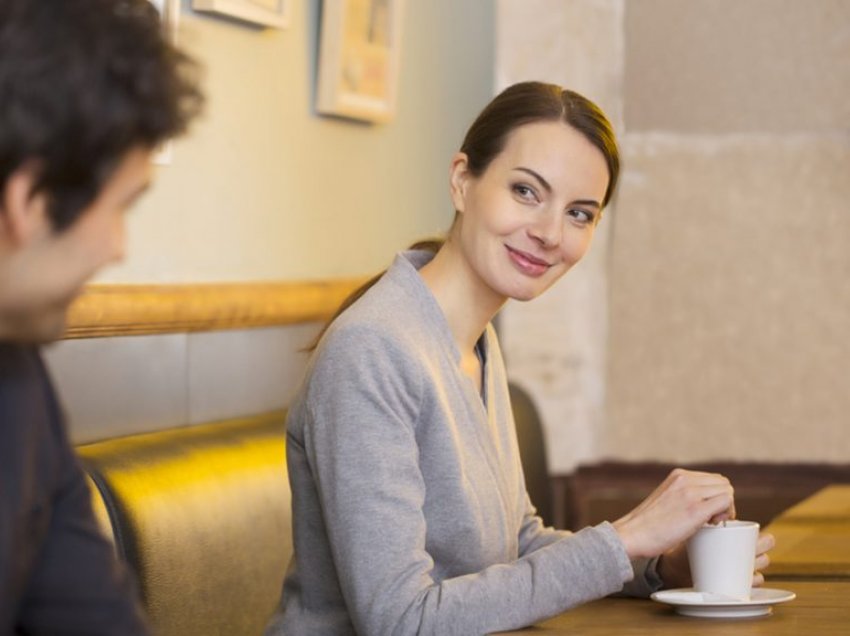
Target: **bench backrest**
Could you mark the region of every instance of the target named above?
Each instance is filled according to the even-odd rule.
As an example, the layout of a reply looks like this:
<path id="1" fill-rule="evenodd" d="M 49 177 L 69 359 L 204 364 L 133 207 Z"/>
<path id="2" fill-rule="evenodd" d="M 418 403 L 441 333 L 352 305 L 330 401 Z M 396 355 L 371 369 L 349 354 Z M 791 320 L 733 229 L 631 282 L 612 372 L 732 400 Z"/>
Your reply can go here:
<path id="1" fill-rule="evenodd" d="M 284 413 L 278 412 L 255 417 L 176 429 L 95 443 L 77 448 L 102 499 L 117 551 L 137 573 L 154 633 L 161 636 L 259 635 L 277 603 L 285 569 L 292 551 L 289 489 L 285 460 Z"/>

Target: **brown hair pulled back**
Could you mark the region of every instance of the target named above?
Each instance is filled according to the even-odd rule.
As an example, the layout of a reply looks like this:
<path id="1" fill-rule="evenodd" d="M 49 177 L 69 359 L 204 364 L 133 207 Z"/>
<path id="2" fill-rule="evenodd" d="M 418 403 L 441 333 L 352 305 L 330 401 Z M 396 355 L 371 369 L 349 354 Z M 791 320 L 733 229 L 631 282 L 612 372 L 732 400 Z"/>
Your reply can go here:
<path id="1" fill-rule="evenodd" d="M 556 85 L 539 82 L 522 82 L 508 87 L 488 104 L 469 128 L 460 150 L 467 155 L 469 168 L 473 176 L 479 177 L 502 150 L 510 133 L 524 124 L 549 121 L 561 121 L 580 132 L 603 153 L 609 172 L 609 183 L 602 203 L 603 207 L 608 203 L 615 189 L 619 174 L 619 154 L 612 126 L 602 111 L 592 102 L 579 94 Z"/>
<path id="2" fill-rule="evenodd" d="M 561 121 L 583 134 L 603 155 L 609 171 L 609 182 L 602 203 L 603 208 L 609 203 L 617 184 L 620 166 L 618 148 L 612 126 L 602 111 L 591 101 L 579 94 L 556 85 L 540 82 L 522 82 L 510 86 L 496 96 L 481 112 L 469 128 L 460 149 L 467 156 L 469 170 L 473 176 L 480 177 L 494 159 L 503 149 L 510 133 L 524 125 L 537 122 Z M 356 301 L 384 275 L 384 270 L 370 279 L 346 298 L 316 338 L 305 350 L 313 351 L 329 326 L 335 319 Z M 427 250 L 436 253 L 445 241 L 439 239 L 428 239 L 412 244 L 409 249 Z"/>

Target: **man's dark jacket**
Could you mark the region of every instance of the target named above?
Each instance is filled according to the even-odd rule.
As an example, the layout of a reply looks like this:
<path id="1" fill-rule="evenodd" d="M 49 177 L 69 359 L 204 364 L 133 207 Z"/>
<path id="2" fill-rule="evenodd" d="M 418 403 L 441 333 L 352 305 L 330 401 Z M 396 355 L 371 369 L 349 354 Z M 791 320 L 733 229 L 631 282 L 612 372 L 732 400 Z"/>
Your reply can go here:
<path id="1" fill-rule="evenodd" d="M 66 435 L 62 414 L 43 362 L 35 348 L 16 344 L 0 343 L 0 636 L 15 634 L 63 636 L 136 635 L 147 634 L 134 586 L 125 569 L 116 559 L 112 546 L 100 533 L 92 510 L 89 488 Z"/>

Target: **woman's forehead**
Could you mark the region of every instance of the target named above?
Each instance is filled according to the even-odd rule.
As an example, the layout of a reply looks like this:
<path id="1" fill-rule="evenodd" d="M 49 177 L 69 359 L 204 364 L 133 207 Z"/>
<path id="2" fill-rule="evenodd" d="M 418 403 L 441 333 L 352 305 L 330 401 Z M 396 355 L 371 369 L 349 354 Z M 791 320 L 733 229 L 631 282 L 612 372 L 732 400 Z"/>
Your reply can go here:
<path id="1" fill-rule="evenodd" d="M 507 135 L 501 154 L 525 154 L 531 156 L 545 154 L 555 149 L 573 146 L 590 146 L 594 148 L 590 142 L 583 134 L 565 122 L 559 121 L 543 121 L 524 124 L 515 128 Z"/>
<path id="2" fill-rule="evenodd" d="M 556 179 L 564 173 L 574 174 L 578 171 L 595 181 L 602 175 L 607 185 L 608 168 L 603 154 L 584 134 L 562 121 L 532 122 L 518 127 L 509 134 L 501 151 L 494 161 L 495 167 L 504 170 L 512 170 L 518 167 L 530 168 L 542 174 L 548 179 Z"/>

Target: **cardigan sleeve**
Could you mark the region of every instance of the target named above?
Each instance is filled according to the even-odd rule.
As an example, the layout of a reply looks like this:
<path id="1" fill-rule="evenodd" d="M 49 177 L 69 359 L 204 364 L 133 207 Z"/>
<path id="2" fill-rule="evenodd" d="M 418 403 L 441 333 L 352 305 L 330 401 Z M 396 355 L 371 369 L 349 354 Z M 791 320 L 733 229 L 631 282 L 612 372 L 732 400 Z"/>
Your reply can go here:
<path id="1" fill-rule="evenodd" d="M 512 562 L 495 564 L 480 571 L 438 581 L 432 577 L 434 562 L 425 547 L 427 520 L 423 513 L 426 487 L 420 467 L 415 425 L 423 381 L 414 363 L 399 346 L 374 331 L 344 334 L 357 347 L 342 346 L 314 369 L 312 386 L 318 387 L 307 396 L 304 447 L 316 484 L 340 588 L 358 634 L 480 634 L 518 628 L 556 614 L 578 604 L 616 592 L 634 575 L 616 531 L 607 523 L 540 545 Z"/>
<path id="2" fill-rule="evenodd" d="M 529 554 L 541 548 L 570 536 L 571 532 L 545 526 L 542 519 L 538 515 L 524 487 L 521 491 L 524 502 L 525 513 L 522 522 L 519 534 L 519 556 Z"/>
<path id="3" fill-rule="evenodd" d="M 526 511 L 519 535 L 520 556 L 525 555 L 570 536 L 570 532 L 545 526 L 536 511 L 527 494 L 524 493 Z M 654 592 L 661 588 L 663 583 L 657 571 L 658 557 L 648 559 L 636 559 L 631 562 L 633 573 L 633 578 L 625 583 L 620 593 L 625 596 L 642 597 L 648 597 Z"/>

